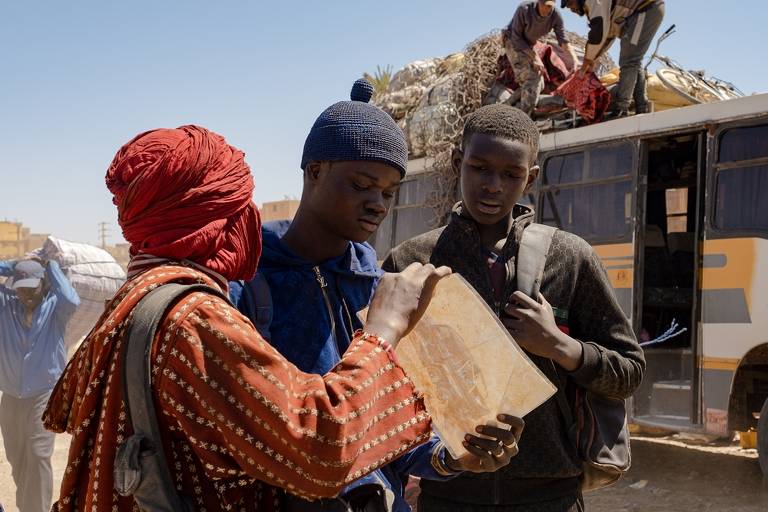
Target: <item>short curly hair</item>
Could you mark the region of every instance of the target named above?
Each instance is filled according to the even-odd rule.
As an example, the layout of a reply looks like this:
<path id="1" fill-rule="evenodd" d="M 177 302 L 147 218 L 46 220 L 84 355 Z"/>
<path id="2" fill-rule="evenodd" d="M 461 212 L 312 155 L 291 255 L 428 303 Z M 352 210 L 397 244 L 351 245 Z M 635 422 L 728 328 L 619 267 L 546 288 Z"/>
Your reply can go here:
<path id="1" fill-rule="evenodd" d="M 474 111 L 467 117 L 464 127 L 462 139 L 462 148 L 466 147 L 467 142 L 470 136 L 475 133 L 497 136 L 524 143 L 532 148 L 533 157 L 535 160 L 539 147 L 539 132 L 535 124 L 529 116 L 519 109 L 505 104 L 493 104 L 484 106 Z"/>

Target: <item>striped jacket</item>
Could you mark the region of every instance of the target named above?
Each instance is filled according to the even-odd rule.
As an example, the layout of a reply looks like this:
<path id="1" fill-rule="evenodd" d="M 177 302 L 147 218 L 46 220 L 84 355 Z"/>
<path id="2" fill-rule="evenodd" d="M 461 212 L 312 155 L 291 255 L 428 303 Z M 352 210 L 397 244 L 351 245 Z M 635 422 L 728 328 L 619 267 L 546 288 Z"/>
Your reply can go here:
<path id="1" fill-rule="evenodd" d="M 370 337 L 356 336 L 339 364 L 326 376 L 304 374 L 286 360 L 256 332 L 252 324 L 225 300 L 197 291 L 178 301 L 163 320 L 153 347 L 153 381 L 154 399 L 170 471 L 180 490 L 192 500 L 198 510 L 275 510 L 281 504 L 279 487 L 306 498 L 335 496 L 349 483 L 382 466 L 430 438 L 430 422 L 422 400 L 386 345 Z M 59 500 L 54 506 L 54 511 L 108 510 L 126 512 L 136 508 L 132 497 L 120 497 L 114 491 L 113 466 L 117 448 L 132 434 L 123 403 L 120 370 L 123 341 L 133 308 L 150 290 L 169 282 L 186 284 L 201 283 L 227 290 L 225 281 L 188 263 L 156 263 L 143 262 L 147 268 L 127 281 L 73 357 L 54 390 L 43 418 L 47 429 L 73 434 Z"/>
<path id="2" fill-rule="evenodd" d="M 585 59 L 594 61 L 609 49 L 615 38 L 619 36 L 622 28 L 627 18 L 639 10 L 644 9 L 656 3 L 660 3 L 664 0 L 584 0 L 584 10 L 589 20 L 588 42 L 585 48 Z"/>

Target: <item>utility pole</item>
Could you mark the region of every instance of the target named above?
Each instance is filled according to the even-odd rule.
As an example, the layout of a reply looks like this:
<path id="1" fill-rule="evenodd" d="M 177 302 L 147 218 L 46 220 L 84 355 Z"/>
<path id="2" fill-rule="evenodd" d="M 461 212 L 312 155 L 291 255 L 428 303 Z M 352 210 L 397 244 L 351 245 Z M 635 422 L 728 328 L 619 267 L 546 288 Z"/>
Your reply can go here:
<path id="1" fill-rule="evenodd" d="M 101 249 L 106 249 L 107 245 L 106 242 L 109 230 L 109 222 L 101 222 L 97 225 L 99 225 L 99 236 L 101 244 Z"/>
<path id="2" fill-rule="evenodd" d="M 23 239 L 22 230 L 22 225 L 19 221 L 16 225 L 17 227 L 17 257 L 22 257 L 24 253 L 22 249 L 23 244 L 22 237 Z"/>

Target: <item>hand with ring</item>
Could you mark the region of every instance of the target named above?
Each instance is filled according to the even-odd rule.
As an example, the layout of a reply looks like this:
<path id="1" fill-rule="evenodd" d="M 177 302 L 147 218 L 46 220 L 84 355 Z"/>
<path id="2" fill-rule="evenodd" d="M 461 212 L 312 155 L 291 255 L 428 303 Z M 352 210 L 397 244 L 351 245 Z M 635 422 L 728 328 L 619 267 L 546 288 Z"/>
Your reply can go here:
<path id="1" fill-rule="evenodd" d="M 463 444 L 468 453 L 456 460 L 446 452 L 445 464 L 453 471 L 466 471 L 478 473 L 493 472 L 507 465 L 518 452 L 518 442 L 524 428 L 524 421 L 518 417 L 503 414 L 498 416 L 499 421 L 510 426 L 509 428 L 481 425 L 476 428 L 477 433 L 485 437 L 467 434 Z"/>

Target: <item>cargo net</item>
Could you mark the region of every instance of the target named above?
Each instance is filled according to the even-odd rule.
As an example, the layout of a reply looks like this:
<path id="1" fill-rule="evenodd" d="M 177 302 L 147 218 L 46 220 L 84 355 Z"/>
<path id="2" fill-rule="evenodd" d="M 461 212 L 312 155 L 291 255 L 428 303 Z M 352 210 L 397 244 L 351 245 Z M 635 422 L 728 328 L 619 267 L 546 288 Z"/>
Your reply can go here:
<path id="1" fill-rule="evenodd" d="M 408 64 L 393 76 L 385 92 L 376 95 L 374 102 L 393 117 L 404 131 L 408 141 L 410 159 L 426 158 L 425 170 L 434 177 L 435 187 L 428 197 L 426 205 L 434 211 L 433 226 L 443 225 L 457 197 L 458 177 L 451 164 L 451 152 L 459 145 L 465 119 L 472 112 L 481 106 L 499 74 L 499 57 L 504 54 L 500 30 L 495 30 L 478 38 L 467 46 L 463 52 L 444 57 L 417 61 Z M 572 32 L 566 32 L 567 38 L 581 60 L 586 39 Z M 597 73 L 605 72 L 616 67 L 606 54 L 598 63 Z M 546 38 L 545 43 L 557 44 L 554 38 Z"/>

